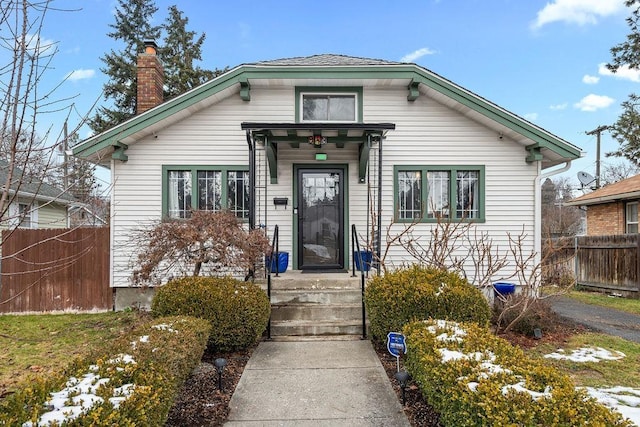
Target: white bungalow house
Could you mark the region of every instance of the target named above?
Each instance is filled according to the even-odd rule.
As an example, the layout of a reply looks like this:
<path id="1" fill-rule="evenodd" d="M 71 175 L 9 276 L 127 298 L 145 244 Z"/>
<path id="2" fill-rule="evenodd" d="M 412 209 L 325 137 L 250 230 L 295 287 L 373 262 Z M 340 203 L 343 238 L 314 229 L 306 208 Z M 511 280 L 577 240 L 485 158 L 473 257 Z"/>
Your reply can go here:
<path id="1" fill-rule="evenodd" d="M 84 141 L 73 149 L 74 155 L 111 167 L 111 285 L 116 291 L 116 307 L 137 289 L 133 288 L 131 265 L 137 250 L 126 244 L 133 230 L 148 222 L 185 217 L 190 209 L 232 209 L 252 227 L 265 227 L 270 236 L 278 224 L 280 249 L 289 253 L 289 270 L 347 270 L 352 265 L 351 229 L 355 224 L 357 236 L 379 252 L 389 226 L 391 233 L 400 231 L 408 223 L 416 222 L 416 230 L 427 235 L 439 216 L 448 221 L 474 221 L 481 232 L 487 232 L 497 245 L 507 250 L 507 233 L 518 234 L 525 231 L 524 250 L 540 252 L 541 179 L 567 169 L 572 160 L 581 156 L 580 148 L 429 70 L 415 64 L 328 54 L 243 64 L 178 97 L 162 103 L 162 70 L 151 44 L 138 60 L 138 116 Z M 385 264 L 396 265 L 411 261 L 404 249 L 395 245 L 391 249 Z"/>

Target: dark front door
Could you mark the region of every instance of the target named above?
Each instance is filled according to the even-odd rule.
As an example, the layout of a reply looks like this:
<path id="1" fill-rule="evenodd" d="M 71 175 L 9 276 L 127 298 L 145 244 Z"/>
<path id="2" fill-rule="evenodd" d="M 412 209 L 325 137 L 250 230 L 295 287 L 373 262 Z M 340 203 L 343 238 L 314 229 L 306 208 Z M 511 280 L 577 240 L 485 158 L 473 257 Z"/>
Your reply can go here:
<path id="1" fill-rule="evenodd" d="M 343 213 L 344 204 L 343 187 L 343 169 L 298 169 L 298 257 L 300 269 L 340 269 L 344 268 L 343 238 L 344 234 Z"/>

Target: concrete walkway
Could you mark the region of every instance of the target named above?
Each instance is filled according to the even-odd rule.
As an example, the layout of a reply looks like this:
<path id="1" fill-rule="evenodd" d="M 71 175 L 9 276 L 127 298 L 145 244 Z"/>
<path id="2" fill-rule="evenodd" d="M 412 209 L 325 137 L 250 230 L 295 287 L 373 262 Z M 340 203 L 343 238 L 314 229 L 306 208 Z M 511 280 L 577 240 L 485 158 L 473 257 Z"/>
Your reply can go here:
<path id="1" fill-rule="evenodd" d="M 248 362 L 230 402 L 230 412 L 226 426 L 410 426 L 385 372 L 370 342 L 358 340 L 302 341 L 261 342 Z"/>

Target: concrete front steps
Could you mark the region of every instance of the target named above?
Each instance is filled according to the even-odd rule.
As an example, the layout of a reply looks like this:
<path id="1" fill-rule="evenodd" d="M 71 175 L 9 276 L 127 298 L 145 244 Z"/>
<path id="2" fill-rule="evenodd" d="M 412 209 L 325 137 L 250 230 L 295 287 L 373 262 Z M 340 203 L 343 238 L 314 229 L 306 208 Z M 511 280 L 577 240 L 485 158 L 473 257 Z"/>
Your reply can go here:
<path id="1" fill-rule="evenodd" d="M 276 338 L 282 337 L 339 336 L 362 336 L 362 305 L 361 282 L 360 276 L 351 277 L 351 273 L 303 273 L 299 271 L 288 271 L 277 276 L 272 275 L 271 301 L 272 305 L 271 320 L 271 337 Z"/>

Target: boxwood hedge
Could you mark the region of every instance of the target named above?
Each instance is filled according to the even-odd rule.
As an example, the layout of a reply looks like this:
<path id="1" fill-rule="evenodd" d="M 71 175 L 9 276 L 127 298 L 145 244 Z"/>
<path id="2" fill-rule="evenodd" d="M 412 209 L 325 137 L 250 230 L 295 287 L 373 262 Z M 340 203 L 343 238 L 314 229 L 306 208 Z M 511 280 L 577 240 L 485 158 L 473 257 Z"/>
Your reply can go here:
<path id="1" fill-rule="evenodd" d="M 439 318 L 460 321 L 473 321 L 483 325 L 488 324 L 491 317 L 491 310 L 480 290 L 470 284 L 456 273 L 437 268 L 414 265 L 408 268 L 400 269 L 373 278 L 368 284 L 365 293 L 365 302 L 372 336 L 377 340 L 385 339 L 387 334 L 392 331 L 400 331 L 408 321 L 432 318 Z"/>
<path id="2" fill-rule="evenodd" d="M 405 326 L 408 350 L 405 361 L 405 366 L 422 391 L 424 397 L 440 414 L 440 421 L 445 426 L 630 426 L 617 412 L 611 411 L 581 390 L 576 389 L 569 378 L 543 362 L 527 357 L 521 349 L 511 346 L 507 341 L 495 336 L 486 328 L 473 323 L 460 323 L 442 320 L 415 321 Z"/>
<path id="3" fill-rule="evenodd" d="M 109 345 L 109 349 L 72 361 L 68 367 L 55 374 L 44 377 L 39 377 L 0 402 L 0 425 L 15 426 L 51 425 L 49 421 L 64 425 L 83 426 L 105 425 L 130 426 L 142 425 L 160 427 L 164 424 L 179 388 L 193 369 L 201 360 L 210 330 L 210 324 L 204 320 L 186 317 L 166 317 L 144 324 Z"/>

